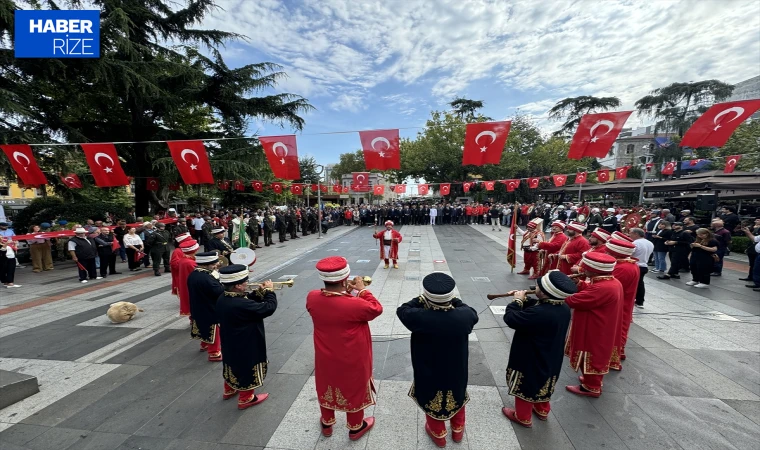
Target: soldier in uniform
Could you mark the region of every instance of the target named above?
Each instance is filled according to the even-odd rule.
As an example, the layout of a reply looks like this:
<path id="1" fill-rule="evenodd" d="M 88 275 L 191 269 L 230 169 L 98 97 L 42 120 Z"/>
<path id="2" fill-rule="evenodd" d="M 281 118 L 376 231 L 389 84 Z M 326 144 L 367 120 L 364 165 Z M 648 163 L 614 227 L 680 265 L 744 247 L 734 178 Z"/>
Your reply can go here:
<path id="1" fill-rule="evenodd" d="M 177 222 L 170 230 L 172 233 L 172 238 L 175 243 L 175 247 L 178 245 L 179 241 L 177 241 L 177 237 L 186 233 L 189 233 L 189 229 L 187 226 L 185 218 L 179 218 Z"/>
<path id="2" fill-rule="evenodd" d="M 207 247 L 212 235 L 212 231 L 215 227 L 213 222 L 210 216 L 204 216 L 204 223 L 201 228 L 201 236 L 199 244 L 204 246 L 208 252 L 209 248 Z"/>
<path id="3" fill-rule="evenodd" d="M 298 239 L 297 232 L 297 225 L 298 219 L 296 214 L 294 210 L 290 209 L 287 215 L 287 219 L 288 223 L 287 228 L 291 239 Z"/>
<path id="4" fill-rule="evenodd" d="M 255 214 L 251 214 L 248 220 L 246 227 L 246 231 L 251 240 L 250 245 L 255 249 L 260 248 L 259 243 L 260 225 L 258 216 Z"/>
<path id="5" fill-rule="evenodd" d="M 275 225 L 276 221 L 274 216 L 272 215 L 271 211 L 264 212 L 263 226 L 264 238 L 264 242 L 265 246 L 269 246 L 273 244 L 272 236 L 275 229 Z"/>
<path id="6" fill-rule="evenodd" d="M 164 273 L 170 273 L 170 261 L 169 244 L 172 239 L 171 233 L 167 230 L 164 223 L 159 222 L 157 225 L 157 230 L 155 231 L 146 238 L 146 244 L 150 249 L 150 255 L 155 276 L 160 276 L 160 265 L 163 259 Z"/>
<path id="7" fill-rule="evenodd" d="M 195 259 L 196 265 L 194 271 L 187 278 L 191 316 L 191 339 L 200 340 L 200 350 L 208 352 L 208 361 L 222 361 L 221 350 L 219 324 L 215 309 L 217 301 L 225 291 L 218 279 L 219 274 L 215 271 L 218 265 L 219 259 L 216 252 L 196 253 Z"/>

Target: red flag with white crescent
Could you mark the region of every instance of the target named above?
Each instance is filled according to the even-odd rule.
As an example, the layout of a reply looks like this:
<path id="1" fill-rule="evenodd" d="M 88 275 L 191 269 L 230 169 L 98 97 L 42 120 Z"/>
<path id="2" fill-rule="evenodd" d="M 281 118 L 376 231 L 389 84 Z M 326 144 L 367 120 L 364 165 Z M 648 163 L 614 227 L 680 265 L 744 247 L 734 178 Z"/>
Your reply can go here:
<path id="1" fill-rule="evenodd" d="M 291 180 L 301 179 L 298 158 L 296 139 L 296 135 L 285 135 L 283 136 L 263 136 L 259 138 L 270 166 L 276 178 Z"/>
<path id="2" fill-rule="evenodd" d="M 486 190 L 491 191 L 493 191 L 495 186 L 495 182 L 493 181 L 484 181 L 485 186 Z"/>
<path id="3" fill-rule="evenodd" d="M 399 133 L 399 129 L 391 129 L 387 130 L 375 130 L 359 131 L 364 157 L 366 170 L 378 169 L 379 170 L 400 169 Z"/>
<path id="4" fill-rule="evenodd" d="M 614 142 L 617 138 L 632 111 L 625 111 L 621 112 L 608 112 L 593 114 L 587 114 L 582 117 L 578 127 L 573 137 L 568 154 L 568 159 L 580 159 L 584 157 L 594 157 L 598 158 L 605 157 L 609 152 Z"/>
<path id="5" fill-rule="evenodd" d="M 364 191 L 369 191 L 369 186 L 368 182 L 369 180 L 369 172 L 352 172 L 353 181 L 351 189 L 357 192 Z"/>
<path id="6" fill-rule="evenodd" d="M 610 175 L 609 177 L 609 172 L 611 172 L 607 169 L 602 169 L 597 171 L 597 180 L 602 183 L 609 181 Z"/>
<path id="7" fill-rule="evenodd" d="M 560 187 L 565 185 L 567 179 L 567 175 L 552 175 L 555 186 L 556 187 Z"/>
<path id="8" fill-rule="evenodd" d="M 273 182 L 271 186 L 272 186 L 273 191 L 277 194 L 282 194 L 283 187 L 283 183 L 279 182 Z"/>
<path id="9" fill-rule="evenodd" d="M 623 166 L 615 169 L 615 175 L 616 179 L 623 179 L 627 178 L 627 175 L 629 168 L 630 170 L 630 166 Z"/>
<path id="10" fill-rule="evenodd" d="M 395 186 L 395 193 L 400 194 L 405 193 L 406 191 L 406 185 L 404 184 L 400 184 Z"/>
<path id="11" fill-rule="evenodd" d="M 575 180 L 575 184 L 582 184 L 586 182 L 587 176 L 587 172 L 583 171 L 585 172 L 577 172 L 576 175 Z"/>
<path id="12" fill-rule="evenodd" d="M 470 165 L 481 166 L 485 164 L 499 164 L 509 134 L 511 123 L 510 121 L 495 122 L 470 123 L 466 125 L 465 139 L 462 165 Z"/>
<path id="13" fill-rule="evenodd" d="M 760 108 L 760 99 L 749 100 L 721 103 L 713 105 L 694 122 L 684 135 L 679 145 L 693 148 L 702 147 L 720 147 L 724 145 L 738 126 Z"/>
<path id="14" fill-rule="evenodd" d="M 450 183 L 442 183 L 441 185 L 440 183 L 439 190 L 441 195 L 449 195 L 450 193 Z"/>
<path id="15" fill-rule="evenodd" d="M 46 177 L 39 167 L 33 154 L 31 146 L 24 144 L 16 144 L 14 145 L 0 145 L 7 156 L 11 165 L 18 175 L 21 180 L 22 184 L 29 186 L 47 185 L 48 182 Z"/>
<path id="16" fill-rule="evenodd" d="M 337 184 L 335 185 L 333 185 L 332 189 L 334 193 L 341 193 L 342 191 L 342 186 Z"/>
<path id="17" fill-rule="evenodd" d="M 342 193 L 344 194 L 348 194 L 349 192 L 349 186 L 343 186 L 342 189 Z"/>
<path id="18" fill-rule="evenodd" d="M 539 187 L 540 179 L 540 177 L 532 177 L 528 179 L 528 184 L 530 189 L 534 189 Z"/>
<path id="19" fill-rule="evenodd" d="M 328 186 L 326 185 L 321 184 L 320 186 L 319 184 L 319 188 L 323 194 L 328 192 Z"/>
<path id="20" fill-rule="evenodd" d="M 726 157 L 726 164 L 724 169 L 724 173 L 733 173 L 734 170 L 741 158 L 741 155 L 734 155 Z"/>
<path id="21" fill-rule="evenodd" d="M 689 166 L 692 167 L 696 166 L 699 162 L 703 161 L 703 159 L 691 159 L 689 162 Z"/>
<path id="22" fill-rule="evenodd" d="M 198 140 L 190 141 L 167 141 L 170 152 L 185 185 L 205 184 L 213 184 L 214 181 L 206 150 L 202 141 Z"/>
<path id="23" fill-rule="evenodd" d="M 263 183 L 264 182 L 255 180 L 250 183 L 255 192 L 262 192 L 264 187 Z"/>
<path id="24" fill-rule="evenodd" d="M 311 184 L 310 189 L 313 192 L 311 193 L 315 193 L 317 192 L 319 188 L 317 184 Z"/>
<path id="25" fill-rule="evenodd" d="M 303 193 L 303 185 L 301 184 L 292 184 L 290 188 L 292 194 L 297 195 L 302 195 Z"/>
<path id="26" fill-rule="evenodd" d="M 467 193 L 470 191 L 470 187 L 471 188 L 473 183 L 471 182 L 464 182 L 463 185 L 463 190 L 466 194 Z"/>
<path id="27" fill-rule="evenodd" d="M 146 190 L 149 191 L 158 191 L 159 189 L 159 179 L 155 177 L 150 177 L 146 179 Z"/>
<path id="28" fill-rule="evenodd" d="M 520 183 L 520 179 L 509 179 L 511 180 L 506 180 L 505 183 L 504 183 L 507 189 L 507 192 L 513 192 L 519 187 Z"/>
<path id="29" fill-rule="evenodd" d="M 676 166 L 676 162 L 672 161 L 670 161 L 664 165 L 661 171 L 662 175 L 671 175 L 674 173 Z"/>
<path id="30" fill-rule="evenodd" d="M 245 191 L 245 185 L 243 181 L 241 180 L 236 180 L 234 183 L 234 189 L 237 191 Z"/>
<path id="31" fill-rule="evenodd" d="M 646 166 L 646 171 L 652 171 L 650 170 L 654 167 L 654 163 L 647 163 Z"/>
<path id="32" fill-rule="evenodd" d="M 130 181 L 125 174 L 120 163 L 115 147 L 112 143 L 96 143 L 92 144 L 80 144 L 85 154 L 87 162 L 96 184 L 99 187 L 106 187 L 125 186 L 130 184 Z"/>
<path id="33" fill-rule="evenodd" d="M 422 184 L 418 185 L 418 191 L 419 195 L 428 195 L 429 191 L 429 185 L 427 184 Z"/>
<path id="34" fill-rule="evenodd" d="M 230 185 L 230 181 L 228 180 L 222 180 L 217 183 L 218 188 L 225 191 L 229 189 Z"/>
<path id="35" fill-rule="evenodd" d="M 375 185 L 373 189 L 373 194 L 376 195 L 380 196 L 384 195 L 384 185 Z"/>
<path id="36" fill-rule="evenodd" d="M 79 189 L 83 187 L 82 183 L 77 174 L 71 173 L 65 176 L 61 175 L 60 178 L 61 180 L 67 187 L 75 189 Z"/>

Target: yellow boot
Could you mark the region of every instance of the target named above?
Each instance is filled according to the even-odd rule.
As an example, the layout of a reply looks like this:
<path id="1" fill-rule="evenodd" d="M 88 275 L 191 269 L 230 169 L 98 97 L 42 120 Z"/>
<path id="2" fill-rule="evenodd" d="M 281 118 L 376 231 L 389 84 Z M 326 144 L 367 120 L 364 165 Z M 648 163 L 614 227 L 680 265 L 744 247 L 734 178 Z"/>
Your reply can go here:
<path id="1" fill-rule="evenodd" d="M 399 268 L 398 264 L 394 264 L 394 269 L 399 269 Z"/>
<path id="2" fill-rule="evenodd" d="M 388 269 L 389 268 L 389 264 L 386 263 L 384 266 L 384 269 Z"/>

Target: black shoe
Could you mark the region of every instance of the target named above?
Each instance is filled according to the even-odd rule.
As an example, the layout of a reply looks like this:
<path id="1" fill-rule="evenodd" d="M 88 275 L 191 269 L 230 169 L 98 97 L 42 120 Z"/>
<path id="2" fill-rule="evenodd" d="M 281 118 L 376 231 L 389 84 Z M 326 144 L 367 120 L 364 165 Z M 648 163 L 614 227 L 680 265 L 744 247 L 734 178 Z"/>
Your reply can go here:
<path id="1" fill-rule="evenodd" d="M 161 273 L 159 272 L 154 272 L 154 276 L 161 276 Z"/>
<path id="2" fill-rule="evenodd" d="M 749 277 L 745 277 L 747 278 L 739 278 L 739 280 L 744 281 L 753 281 L 753 278 Z"/>
<path id="3" fill-rule="evenodd" d="M 117 275 L 122 273 L 120 272 L 111 272 L 113 273 L 109 273 L 109 275 Z"/>
<path id="4" fill-rule="evenodd" d="M 641 303 L 636 302 L 635 305 L 637 307 L 643 309 L 644 307 L 643 303 L 639 304 Z"/>
<path id="5" fill-rule="evenodd" d="M 711 273 L 710 276 L 715 277 L 721 277 L 722 275 L 723 274 L 719 273 L 715 272 L 717 273 Z"/>
<path id="6" fill-rule="evenodd" d="M 171 273 L 171 272 L 170 268 L 165 268 L 164 271 L 164 273 Z"/>
<path id="7" fill-rule="evenodd" d="M 669 274 L 670 278 L 677 279 L 681 279 L 681 276 L 677 275 L 670 275 Z"/>
<path id="8" fill-rule="evenodd" d="M 669 275 L 659 275 L 655 278 L 660 279 L 667 280 L 671 278 Z"/>
<path id="9" fill-rule="evenodd" d="M 757 288 L 753 289 L 753 291 L 758 292 L 760 292 L 760 288 Z"/>
<path id="10" fill-rule="evenodd" d="M 748 284 L 744 286 L 746 287 L 755 289 L 760 288 L 760 286 L 758 285 L 752 284 Z"/>

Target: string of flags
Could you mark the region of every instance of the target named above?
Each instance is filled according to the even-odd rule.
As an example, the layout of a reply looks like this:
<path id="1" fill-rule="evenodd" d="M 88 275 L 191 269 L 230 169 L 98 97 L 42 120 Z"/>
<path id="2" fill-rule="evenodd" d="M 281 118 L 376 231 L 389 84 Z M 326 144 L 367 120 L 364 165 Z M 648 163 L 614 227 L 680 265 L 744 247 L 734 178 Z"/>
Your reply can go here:
<path id="1" fill-rule="evenodd" d="M 684 135 L 680 143 L 681 147 L 722 147 L 738 126 L 760 108 L 760 99 L 722 103 L 714 105 L 699 117 Z M 572 139 L 568 155 L 568 159 L 597 158 L 606 156 L 619 135 L 632 111 L 584 114 Z M 462 165 L 481 166 L 487 164 L 499 164 L 507 141 L 511 124 L 510 120 L 466 124 Z M 165 141 L 185 185 L 215 184 L 206 148 L 202 140 Z M 399 129 L 358 131 L 364 157 L 366 170 L 400 170 Z M 114 143 L 80 143 L 95 183 L 100 188 L 130 185 L 130 179 L 123 170 Z M 296 135 L 258 137 L 275 178 L 286 180 L 301 179 Z M 38 165 L 30 144 L 0 145 L 24 186 L 47 185 L 47 178 Z M 64 184 L 72 188 L 79 188 L 83 185 L 77 175 L 70 174 L 61 177 Z M 740 154 L 727 158 L 725 173 L 731 173 L 739 160 Z M 671 175 L 675 170 L 675 162 L 668 162 L 662 169 L 662 174 Z M 564 185 L 567 175 L 552 175 L 556 186 Z M 148 179 L 147 190 L 158 190 L 157 179 Z M 603 182 L 609 181 L 609 172 L 597 172 L 598 181 Z M 580 184 L 585 183 L 585 173 L 576 174 L 576 180 L 581 179 Z M 235 189 L 244 188 L 243 181 L 235 181 Z M 252 186 L 257 189 L 255 180 Z"/>

